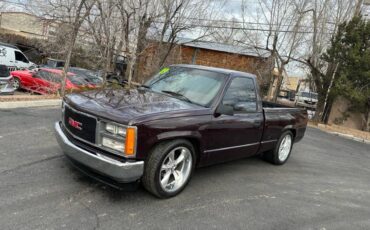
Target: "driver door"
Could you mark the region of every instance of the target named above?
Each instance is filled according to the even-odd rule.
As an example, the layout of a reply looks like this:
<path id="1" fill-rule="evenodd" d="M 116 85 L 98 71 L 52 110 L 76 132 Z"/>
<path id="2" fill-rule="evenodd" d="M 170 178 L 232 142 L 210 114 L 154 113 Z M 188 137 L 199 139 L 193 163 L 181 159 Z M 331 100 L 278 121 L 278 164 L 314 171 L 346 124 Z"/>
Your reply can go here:
<path id="1" fill-rule="evenodd" d="M 232 106 L 235 115 L 221 115 L 214 118 L 209 128 L 209 134 L 208 138 L 209 142 L 206 151 L 208 159 L 207 163 L 211 164 L 228 161 L 250 156 L 256 154 L 259 148 L 261 138 L 263 131 L 263 112 L 258 110 L 255 82 L 252 78 L 244 77 L 233 77 L 225 93 L 221 103 L 228 106 Z"/>

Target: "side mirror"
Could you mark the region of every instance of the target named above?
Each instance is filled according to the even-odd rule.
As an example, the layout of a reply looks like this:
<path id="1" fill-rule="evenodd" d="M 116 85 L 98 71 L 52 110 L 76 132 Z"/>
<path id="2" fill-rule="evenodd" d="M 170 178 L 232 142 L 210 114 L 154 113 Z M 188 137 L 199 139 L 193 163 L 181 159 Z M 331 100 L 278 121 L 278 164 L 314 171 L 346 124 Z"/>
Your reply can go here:
<path id="1" fill-rule="evenodd" d="M 233 116 L 234 114 L 234 110 L 232 106 L 228 105 L 220 104 L 217 108 L 215 112 L 215 114 L 220 115 L 222 114 L 227 115 Z"/>

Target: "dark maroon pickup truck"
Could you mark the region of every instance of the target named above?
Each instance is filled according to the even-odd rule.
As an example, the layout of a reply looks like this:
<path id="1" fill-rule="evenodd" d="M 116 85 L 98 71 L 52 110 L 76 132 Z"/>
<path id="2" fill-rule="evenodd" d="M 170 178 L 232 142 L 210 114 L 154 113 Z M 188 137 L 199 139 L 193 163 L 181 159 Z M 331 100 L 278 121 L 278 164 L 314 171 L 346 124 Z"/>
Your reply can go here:
<path id="1" fill-rule="evenodd" d="M 173 65 L 162 70 L 142 86 L 131 90 L 118 90 L 108 89 L 67 95 L 64 99 L 62 109 L 62 121 L 55 123 L 57 140 L 68 158 L 79 168 L 105 181 L 121 183 L 137 182 L 141 181 L 145 188 L 158 197 L 171 197 L 182 191 L 189 181 L 195 168 L 238 159 L 260 154 L 272 164 L 283 165 L 289 157 L 293 144 L 303 138 L 307 123 L 307 111 L 302 109 L 285 107 L 277 104 L 262 102 L 255 75 L 224 69 L 190 65 Z"/>

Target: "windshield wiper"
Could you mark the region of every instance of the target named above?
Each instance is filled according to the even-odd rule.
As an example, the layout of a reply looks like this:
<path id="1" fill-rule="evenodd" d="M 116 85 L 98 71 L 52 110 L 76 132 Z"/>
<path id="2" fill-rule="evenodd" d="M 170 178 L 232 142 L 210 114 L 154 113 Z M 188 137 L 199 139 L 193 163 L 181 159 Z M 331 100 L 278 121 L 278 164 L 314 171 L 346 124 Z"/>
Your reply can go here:
<path id="1" fill-rule="evenodd" d="M 177 92 L 170 91 L 166 90 L 162 90 L 161 92 L 172 95 L 172 96 L 179 97 L 188 102 L 193 103 L 195 103 L 190 100 L 190 99 L 183 95 Z"/>

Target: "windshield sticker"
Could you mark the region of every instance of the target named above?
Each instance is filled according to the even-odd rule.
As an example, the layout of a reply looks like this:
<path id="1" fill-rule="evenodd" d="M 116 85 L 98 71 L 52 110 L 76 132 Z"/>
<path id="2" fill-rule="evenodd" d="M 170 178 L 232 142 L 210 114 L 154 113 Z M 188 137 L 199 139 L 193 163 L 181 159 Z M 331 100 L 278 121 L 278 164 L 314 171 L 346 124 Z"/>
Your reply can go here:
<path id="1" fill-rule="evenodd" d="M 171 68 L 166 67 L 162 69 L 159 73 L 159 74 L 163 74 L 167 73 L 170 69 Z"/>

